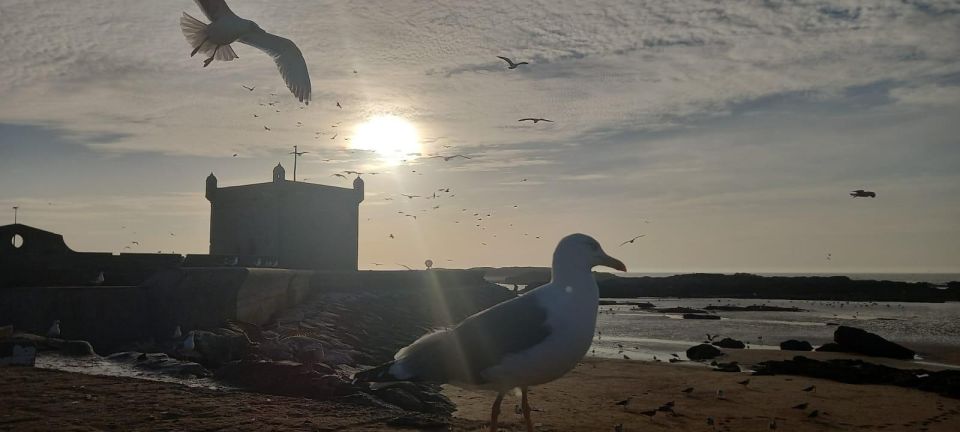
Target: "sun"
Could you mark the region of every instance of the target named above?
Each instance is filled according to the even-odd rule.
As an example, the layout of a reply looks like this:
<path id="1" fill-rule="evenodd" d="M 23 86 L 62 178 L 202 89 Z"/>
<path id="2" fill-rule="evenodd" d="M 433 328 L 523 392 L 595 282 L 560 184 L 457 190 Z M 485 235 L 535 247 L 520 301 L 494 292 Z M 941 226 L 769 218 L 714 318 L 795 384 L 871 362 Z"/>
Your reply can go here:
<path id="1" fill-rule="evenodd" d="M 392 164 L 396 164 L 405 159 L 413 159 L 421 153 L 421 146 L 416 128 L 412 123 L 402 118 L 391 115 L 380 115 L 372 118 L 356 127 L 350 146 L 353 149 L 374 151 L 385 161 Z"/>

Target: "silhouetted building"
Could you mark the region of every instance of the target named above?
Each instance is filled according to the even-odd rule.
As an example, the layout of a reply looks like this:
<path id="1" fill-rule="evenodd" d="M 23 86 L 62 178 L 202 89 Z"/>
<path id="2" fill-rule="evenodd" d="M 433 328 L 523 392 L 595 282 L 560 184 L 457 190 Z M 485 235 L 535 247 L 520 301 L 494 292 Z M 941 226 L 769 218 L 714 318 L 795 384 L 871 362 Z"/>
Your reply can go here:
<path id="1" fill-rule="evenodd" d="M 364 184 L 361 178 L 354 179 L 353 189 L 285 180 L 285 169 L 279 164 L 273 169 L 273 182 L 218 188 L 216 177 L 211 172 L 206 181 L 206 196 L 211 204 L 210 254 L 218 256 L 253 256 L 275 258 L 277 267 L 285 268 L 331 270 L 356 270 L 358 257 L 358 228 L 359 204 L 364 199 Z"/>

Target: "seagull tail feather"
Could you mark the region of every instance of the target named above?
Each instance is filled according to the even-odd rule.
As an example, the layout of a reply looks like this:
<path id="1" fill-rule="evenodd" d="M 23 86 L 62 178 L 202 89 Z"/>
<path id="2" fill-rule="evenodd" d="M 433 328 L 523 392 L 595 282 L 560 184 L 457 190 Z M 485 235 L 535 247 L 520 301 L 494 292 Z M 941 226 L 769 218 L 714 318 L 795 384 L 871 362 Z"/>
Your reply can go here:
<path id="1" fill-rule="evenodd" d="M 180 23 L 181 29 L 188 43 L 194 50 L 191 56 L 199 52 L 206 54 L 212 54 L 216 46 L 211 42 L 208 41 L 207 24 L 195 18 L 184 12 L 180 19 Z"/>

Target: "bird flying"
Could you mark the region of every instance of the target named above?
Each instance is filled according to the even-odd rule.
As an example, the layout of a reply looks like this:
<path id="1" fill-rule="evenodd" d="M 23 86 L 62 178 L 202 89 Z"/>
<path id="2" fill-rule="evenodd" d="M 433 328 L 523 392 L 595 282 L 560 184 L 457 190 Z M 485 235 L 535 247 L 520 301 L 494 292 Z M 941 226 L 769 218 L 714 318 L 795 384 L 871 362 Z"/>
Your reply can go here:
<path id="1" fill-rule="evenodd" d="M 553 381 L 573 369 L 588 351 L 593 339 L 597 316 L 598 287 L 590 269 L 599 264 L 626 272 L 626 267 L 622 262 L 606 254 L 596 240 L 584 234 L 573 234 L 561 239 L 553 254 L 551 282 L 527 293 L 470 316 L 453 328 L 427 334 L 397 353 L 394 360 L 380 366 L 354 374 L 357 382 L 417 381 L 454 384 L 460 387 L 493 390 L 498 392 L 491 411 L 490 430 L 496 431 L 500 404 L 507 391 L 519 387 L 521 391 L 523 413 L 527 430 L 533 430 L 527 396 L 529 387 Z"/>
<path id="2" fill-rule="evenodd" d="M 850 192 L 850 196 L 853 198 L 862 197 L 867 197 L 874 198 L 876 197 L 876 193 L 871 191 L 868 191 L 860 189 L 861 190 L 855 190 Z"/>
<path id="3" fill-rule="evenodd" d="M 629 240 L 625 241 L 620 244 L 620 248 L 621 247 L 629 243 L 633 243 L 638 239 L 646 236 L 644 235 L 639 235 Z"/>
<path id="4" fill-rule="evenodd" d="M 508 58 L 503 56 L 496 56 L 509 64 L 508 69 L 516 69 L 518 66 L 523 65 L 527 65 L 530 63 L 526 62 L 515 62 Z"/>
<path id="5" fill-rule="evenodd" d="M 230 44 L 236 41 L 246 44 L 265 52 L 273 58 L 286 85 L 299 101 L 308 104 L 311 98 L 311 83 L 305 59 L 296 44 L 288 39 L 264 31 L 255 22 L 238 17 L 230 9 L 224 0 L 194 0 L 211 22 L 207 24 L 191 16 L 184 12 L 180 20 L 181 29 L 192 49 L 191 57 L 200 52 L 210 56 L 204 62 L 204 68 L 215 60 L 228 61 L 238 58 Z"/>
<path id="6" fill-rule="evenodd" d="M 519 119 L 518 122 L 529 121 L 531 121 L 536 124 L 540 122 L 541 121 L 548 122 L 552 122 L 554 121 L 548 119 L 542 118 L 522 118 L 524 119 Z"/>
<path id="7" fill-rule="evenodd" d="M 248 89 L 247 90 L 252 92 L 255 88 L 255 86 L 253 86 L 249 87 L 245 85 L 241 85 L 244 89 Z"/>

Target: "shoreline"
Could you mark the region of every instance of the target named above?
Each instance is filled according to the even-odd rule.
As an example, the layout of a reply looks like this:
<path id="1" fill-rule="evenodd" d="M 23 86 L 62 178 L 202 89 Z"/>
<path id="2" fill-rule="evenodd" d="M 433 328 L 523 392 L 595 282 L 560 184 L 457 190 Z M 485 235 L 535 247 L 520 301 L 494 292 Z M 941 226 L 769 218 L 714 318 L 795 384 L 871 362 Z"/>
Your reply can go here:
<path id="1" fill-rule="evenodd" d="M 618 423 L 626 430 L 711 431 L 705 420 L 713 416 L 719 431 L 766 430 L 771 418 L 785 431 L 924 430 L 930 432 L 960 430 L 960 401 L 928 392 L 886 385 L 856 385 L 791 375 L 752 376 L 747 373 L 723 373 L 685 363 L 674 364 L 626 360 L 585 358 L 579 366 L 557 381 L 530 389 L 536 431 L 610 431 Z M 211 430 L 224 428 L 246 431 L 278 430 L 331 431 L 393 431 L 414 414 L 399 409 L 256 393 L 226 389 L 215 390 L 127 377 L 98 376 L 44 369 L 0 367 L 0 402 L 6 409 L 0 416 L 0 429 L 29 431 L 74 429 L 79 426 L 118 430 Z M 464 390 L 445 384 L 443 393 L 458 406 L 446 428 L 421 430 L 484 431 L 494 395 L 490 392 Z M 815 353 L 756 350 L 726 350 L 722 361 L 737 361 L 745 365 L 799 355 L 815 358 L 857 358 L 839 353 Z M 523 431 L 522 418 L 513 411 L 518 400 L 512 393 L 504 400 L 502 420 L 503 431 Z M 660 412 L 651 419 L 638 413 L 674 400 L 676 416 Z M 910 362 L 863 357 L 869 362 L 902 367 Z M 633 396 L 626 409 L 614 403 Z M 804 402 L 811 404 L 805 411 L 790 408 Z M 679 391 L 688 387 L 695 387 L 689 395 Z M 807 417 L 815 408 L 820 414 L 815 418 Z M 725 397 L 717 400 L 716 391 L 722 389 Z M 800 391 L 815 384 L 816 392 Z M 736 384 L 749 378 L 749 385 Z"/>

